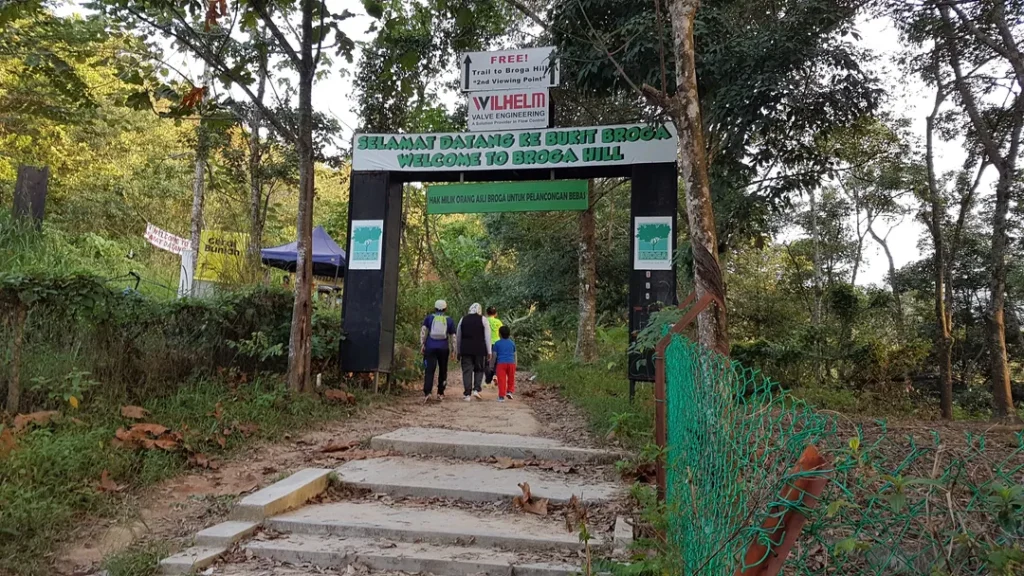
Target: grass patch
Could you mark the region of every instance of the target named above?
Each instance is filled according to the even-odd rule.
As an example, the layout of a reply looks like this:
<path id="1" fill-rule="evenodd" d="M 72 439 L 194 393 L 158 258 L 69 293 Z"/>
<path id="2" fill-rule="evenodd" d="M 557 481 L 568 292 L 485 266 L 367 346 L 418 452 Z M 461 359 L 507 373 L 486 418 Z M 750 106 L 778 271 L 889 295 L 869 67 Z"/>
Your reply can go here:
<path id="1" fill-rule="evenodd" d="M 104 469 L 111 480 L 132 490 L 168 478 L 188 466 L 185 452 L 137 451 L 111 445 L 116 428 L 132 424 L 120 415 L 118 404 L 96 400 L 73 412 L 70 408 L 54 423 L 19 434 L 17 447 L 6 456 L 0 456 L 0 573 L 14 573 L 32 576 L 50 573 L 46 561 L 82 513 L 103 514 L 112 511 L 117 498 L 96 489 Z M 351 407 L 324 404 L 318 396 L 292 395 L 278 377 L 265 377 L 233 388 L 221 382 L 203 380 L 183 385 L 170 394 L 144 403 L 151 414 L 145 421 L 158 423 L 184 434 L 184 443 L 192 450 L 220 459 L 252 440 L 277 438 L 287 432 L 293 433 L 323 420 L 343 418 L 354 412 Z M 238 432 L 223 436 L 224 428 L 255 423 L 248 437 Z"/>
<path id="2" fill-rule="evenodd" d="M 653 389 L 650 385 L 638 384 L 635 402 L 629 402 L 629 382 L 621 365 L 610 368 L 598 365 L 582 365 L 569 360 L 553 360 L 539 363 L 535 368 L 538 378 L 544 383 L 557 386 L 566 398 L 581 408 L 586 414 L 591 431 L 599 438 L 607 438 L 611 432 L 629 450 L 638 452 L 653 439 L 654 421 Z"/>
<path id="3" fill-rule="evenodd" d="M 104 561 L 103 568 L 111 576 L 153 576 L 159 572 L 159 561 L 169 553 L 171 547 L 165 542 L 159 541 L 131 547 L 110 557 Z"/>

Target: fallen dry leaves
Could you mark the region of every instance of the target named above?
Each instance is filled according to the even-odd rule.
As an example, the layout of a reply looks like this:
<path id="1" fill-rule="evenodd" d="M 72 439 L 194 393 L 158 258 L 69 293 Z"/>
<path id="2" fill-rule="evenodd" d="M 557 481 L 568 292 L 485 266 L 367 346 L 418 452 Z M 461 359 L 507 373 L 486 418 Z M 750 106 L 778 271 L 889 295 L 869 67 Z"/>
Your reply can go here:
<path id="1" fill-rule="evenodd" d="M 347 451 L 360 445 L 360 441 L 356 440 L 344 442 L 329 442 L 322 446 L 319 450 L 322 453 L 334 453 Z"/>
<path id="2" fill-rule="evenodd" d="M 20 414 L 15 416 L 13 424 L 15 433 L 21 432 L 28 428 L 31 424 L 36 424 L 41 426 L 47 424 L 60 414 L 58 411 L 41 411 L 27 414 Z"/>
<path id="3" fill-rule="evenodd" d="M 542 470 L 546 470 L 566 474 L 576 473 L 578 471 L 575 465 L 563 462 L 555 461 L 525 460 L 509 458 L 510 457 L 492 457 L 486 460 L 499 469 L 513 469 L 525 467 L 536 467 Z"/>
<path id="4" fill-rule="evenodd" d="M 330 455 L 342 462 L 345 462 L 385 457 L 392 454 L 388 451 L 354 449 L 332 454 Z"/>
<path id="5" fill-rule="evenodd" d="M 324 393 L 325 399 L 329 401 L 349 404 L 354 406 L 357 402 L 355 396 L 343 390 L 331 389 L 327 389 Z"/>
<path id="6" fill-rule="evenodd" d="M 180 445 L 182 438 L 180 433 L 170 431 L 167 427 L 158 424 L 148 423 L 139 423 L 126 430 L 122 427 L 117 429 L 114 440 L 111 442 L 116 446 L 149 450 L 158 449 L 169 451 L 176 450 Z"/>
<path id="7" fill-rule="evenodd" d="M 215 405 L 214 411 L 207 413 L 208 416 L 212 416 L 219 422 L 223 419 L 223 407 L 221 402 L 217 402 Z"/>
<path id="8" fill-rule="evenodd" d="M 499 469 L 510 469 L 523 467 L 527 465 L 526 461 L 522 460 L 518 460 L 506 457 L 495 457 L 495 466 Z"/>
<path id="9" fill-rule="evenodd" d="M 122 406 L 120 410 L 121 415 L 126 418 L 138 420 L 144 419 L 149 415 L 149 411 L 139 406 L 130 405 L 126 406 Z"/>
<path id="10" fill-rule="evenodd" d="M 120 486 L 110 478 L 108 470 L 104 469 L 101 474 L 101 478 L 96 489 L 101 492 L 118 492 L 122 490 L 124 486 Z"/>
<path id="11" fill-rule="evenodd" d="M 578 530 L 580 526 L 588 524 L 588 511 L 579 498 L 574 494 L 563 510 L 563 514 L 565 519 L 567 531 L 574 532 Z"/>
<path id="12" fill-rule="evenodd" d="M 528 482 L 517 484 L 523 493 L 523 496 L 516 496 L 513 500 L 513 505 L 516 509 L 520 509 L 529 513 L 541 516 L 548 516 L 548 499 L 540 498 L 534 499 L 531 493 Z"/>
<path id="13" fill-rule="evenodd" d="M 213 470 L 216 470 L 220 468 L 220 464 L 218 460 L 210 458 L 204 454 L 200 453 L 191 454 L 188 459 L 189 464 L 195 467 Z"/>
<path id="14" fill-rule="evenodd" d="M 236 430 L 243 434 L 244 437 L 248 437 L 258 431 L 259 427 L 256 423 L 245 423 L 243 424 L 236 424 L 235 427 Z"/>
<path id="15" fill-rule="evenodd" d="M 567 474 L 576 473 L 577 469 L 574 465 L 563 462 L 553 461 L 542 461 L 535 464 L 541 469 Z"/>
<path id="16" fill-rule="evenodd" d="M 14 450 L 17 446 L 17 442 L 10 428 L 6 427 L 0 432 L 0 457 L 5 456 Z"/>

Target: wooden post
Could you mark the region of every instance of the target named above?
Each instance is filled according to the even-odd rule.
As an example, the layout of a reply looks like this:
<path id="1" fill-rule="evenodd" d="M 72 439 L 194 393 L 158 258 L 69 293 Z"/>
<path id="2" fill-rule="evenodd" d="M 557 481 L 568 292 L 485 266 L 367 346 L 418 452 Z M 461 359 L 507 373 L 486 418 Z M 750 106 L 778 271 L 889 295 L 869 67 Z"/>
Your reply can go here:
<path id="1" fill-rule="evenodd" d="M 807 519 L 803 512 L 791 507 L 780 517 L 775 514 L 769 515 L 761 525 L 763 539 L 756 536 L 750 544 L 744 557 L 744 566 L 736 571 L 735 576 L 775 576 L 779 574 Z M 778 501 L 796 504 L 800 507 L 809 509 L 816 506 L 828 480 L 827 475 L 830 471 L 825 468 L 828 462 L 819 452 L 814 445 L 808 445 L 789 474 L 797 478 L 794 482 L 783 487 Z M 774 545 L 770 548 L 763 543 L 766 540 Z M 816 471 L 821 473 L 816 475 L 807 473 Z"/>
<path id="2" fill-rule="evenodd" d="M 654 355 L 655 371 L 655 438 L 659 451 L 656 470 L 657 491 L 659 500 L 664 501 L 667 493 L 667 483 L 666 464 L 664 460 L 664 452 L 667 446 L 666 401 L 667 392 L 665 366 L 664 360 L 667 348 L 671 341 L 673 336 L 679 334 L 696 319 L 699 314 L 714 301 L 724 309 L 724 305 L 712 292 L 706 292 L 669 331 L 657 344 Z M 679 306 L 684 309 L 695 301 L 696 297 L 695 293 L 690 293 Z"/>

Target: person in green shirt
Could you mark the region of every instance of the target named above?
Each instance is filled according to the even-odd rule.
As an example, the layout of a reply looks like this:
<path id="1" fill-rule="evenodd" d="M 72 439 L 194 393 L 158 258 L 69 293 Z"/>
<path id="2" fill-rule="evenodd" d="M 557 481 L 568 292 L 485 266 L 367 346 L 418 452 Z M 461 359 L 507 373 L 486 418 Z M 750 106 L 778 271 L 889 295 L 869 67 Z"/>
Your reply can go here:
<path id="1" fill-rule="evenodd" d="M 497 311 L 495 306 L 489 306 L 486 311 L 486 319 L 489 324 L 492 341 L 492 345 L 500 339 L 499 331 L 503 324 L 501 320 L 497 318 Z M 486 384 L 492 384 L 496 370 L 496 359 L 488 359 L 488 363 L 486 373 Z"/>

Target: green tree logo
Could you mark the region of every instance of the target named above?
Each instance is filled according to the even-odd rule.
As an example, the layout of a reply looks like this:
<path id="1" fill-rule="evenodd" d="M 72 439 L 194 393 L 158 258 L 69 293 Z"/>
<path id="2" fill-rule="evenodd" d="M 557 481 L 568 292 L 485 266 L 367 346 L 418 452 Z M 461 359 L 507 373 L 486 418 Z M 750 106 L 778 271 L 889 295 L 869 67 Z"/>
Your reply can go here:
<path id="1" fill-rule="evenodd" d="M 640 252 L 656 252 L 663 253 L 667 252 L 669 244 L 669 236 L 672 228 L 667 224 L 662 223 L 658 224 L 642 224 L 638 225 L 637 237 Z M 660 259 L 665 256 L 659 256 Z"/>
<path id="2" fill-rule="evenodd" d="M 355 229 L 353 241 L 357 244 L 364 244 L 368 246 L 374 242 L 378 242 L 382 233 L 382 228 L 375 226 L 371 226 L 367 227 L 359 227 Z"/>
<path id="3" fill-rule="evenodd" d="M 380 249 L 380 242 L 382 234 L 382 228 L 378 226 L 360 226 L 353 229 L 353 258 L 359 260 L 376 260 Z"/>

